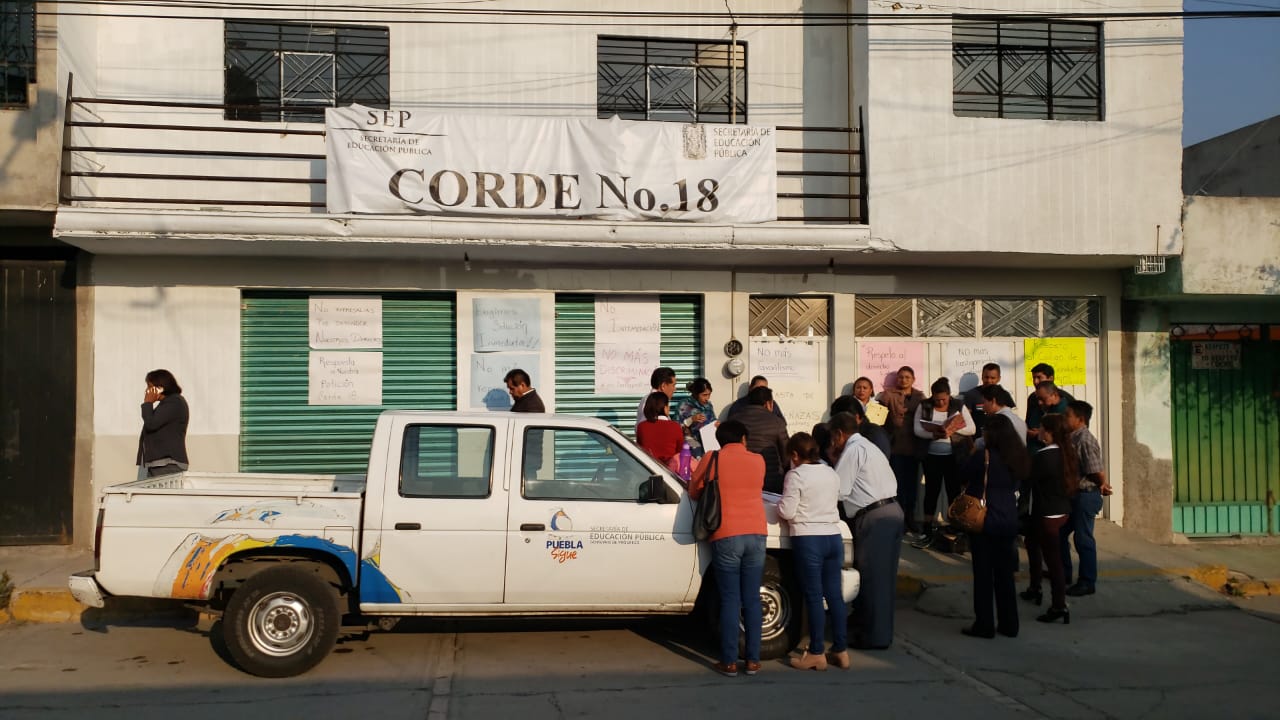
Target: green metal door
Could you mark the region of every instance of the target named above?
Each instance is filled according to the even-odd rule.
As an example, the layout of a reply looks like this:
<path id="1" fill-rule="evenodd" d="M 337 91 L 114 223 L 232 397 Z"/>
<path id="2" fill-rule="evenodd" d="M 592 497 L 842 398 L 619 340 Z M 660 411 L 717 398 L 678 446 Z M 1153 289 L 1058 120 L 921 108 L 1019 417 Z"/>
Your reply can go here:
<path id="1" fill-rule="evenodd" d="M 455 301 L 452 295 L 396 293 L 382 293 L 382 406 L 309 406 L 309 297 L 320 295 L 351 295 L 351 293 L 245 292 L 242 298 L 240 469 L 249 472 L 363 473 L 367 465 L 371 436 L 378 414 L 385 409 L 456 409 L 456 356 Z"/>
<path id="2" fill-rule="evenodd" d="M 556 351 L 555 366 L 556 412 L 595 416 L 607 420 L 629 436 L 634 436 L 636 411 L 641 398 L 637 396 L 595 395 L 594 360 L 595 295 L 556 295 Z M 697 296 L 665 296 L 660 296 L 661 328 L 661 363 L 675 370 L 680 387 L 676 395 L 677 402 L 684 395 L 682 387 L 685 383 L 702 374 L 702 323 L 701 298 Z"/>
<path id="3" fill-rule="evenodd" d="M 1173 531 L 1193 536 L 1258 535 L 1277 528 L 1275 497 L 1280 494 L 1280 419 L 1277 380 L 1280 369 L 1280 341 L 1270 338 L 1280 327 L 1264 332 L 1247 332 L 1245 337 L 1214 336 L 1212 340 L 1192 336 L 1176 337 L 1170 342 L 1172 393 L 1171 397 L 1175 483 Z"/>

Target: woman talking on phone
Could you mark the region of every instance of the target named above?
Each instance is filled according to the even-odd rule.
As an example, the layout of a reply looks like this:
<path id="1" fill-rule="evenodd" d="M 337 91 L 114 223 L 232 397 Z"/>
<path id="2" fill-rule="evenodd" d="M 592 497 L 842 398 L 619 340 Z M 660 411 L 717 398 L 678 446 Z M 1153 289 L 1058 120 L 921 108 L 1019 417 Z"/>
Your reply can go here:
<path id="1" fill-rule="evenodd" d="M 137 463 L 145 472 L 147 478 L 179 473 L 188 470 L 188 460 L 185 441 L 189 420 L 189 407 L 181 394 L 182 390 L 172 373 L 162 368 L 149 372 L 145 377 L 146 389 L 141 407 L 143 426 L 140 436 Z"/>

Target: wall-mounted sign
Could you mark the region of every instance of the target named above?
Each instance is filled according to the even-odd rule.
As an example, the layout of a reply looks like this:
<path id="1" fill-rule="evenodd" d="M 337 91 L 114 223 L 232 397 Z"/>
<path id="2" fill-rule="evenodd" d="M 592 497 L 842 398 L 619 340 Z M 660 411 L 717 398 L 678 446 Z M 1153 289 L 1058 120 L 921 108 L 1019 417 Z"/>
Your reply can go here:
<path id="1" fill-rule="evenodd" d="M 327 206 L 330 213 L 357 213 L 586 218 L 628 221 L 655 220 L 730 223 L 766 222 L 777 219 L 776 135 L 773 127 L 628 121 L 617 119 L 438 115 L 414 109 L 377 109 L 354 105 L 326 110 Z"/>
<path id="2" fill-rule="evenodd" d="M 313 405 L 344 405 L 357 406 L 382 404 L 382 352 L 348 352 L 314 351 L 309 353 L 309 383 L 308 404 Z"/>
<path id="3" fill-rule="evenodd" d="M 1239 342 L 1219 341 L 1196 341 L 1192 343 L 1191 363 L 1193 369 L 1216 370 L 1237 369 L 1241 368 L 1241 346 Z"/>
<path id="4" fill-rule="evenodd" d="M 382 317 L 382 298 L 377 296 L 325 296 L 310 296 L 308 324 L 309 347 L 313 349 L 333 350 L 348 349 L 381 349 L 383 344 Z"/>

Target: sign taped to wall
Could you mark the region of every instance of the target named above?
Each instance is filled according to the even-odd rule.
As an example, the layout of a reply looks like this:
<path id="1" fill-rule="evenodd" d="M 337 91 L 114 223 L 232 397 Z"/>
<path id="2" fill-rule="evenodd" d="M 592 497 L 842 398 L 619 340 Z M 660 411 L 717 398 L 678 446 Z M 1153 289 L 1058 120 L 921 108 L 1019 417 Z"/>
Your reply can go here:
<path id="1" fill-rule="evenodd" d="M 308 405 L 378 406 L 382 404 L 383 352 L 358 352 L 314 351 L 309 353 Z"/>
<path id="2" fill-rule="evenodd" d="M 1025 383 L 1027 387 L 1034 387 L 1030 370 L 1039 363 L 1046 363 L 1053 367 L 1055 372 L 1054 381 L 1057 386 L 1086 385 L 1086 366 L 1085 337 L 1061 337 L 1059 338 L 1028 338 L 1024 340 L 1025 367 L 1026 371 Z"/>
<path id="3" fill-rule="evenodd" d="M 689 222 L 758 223 L 777 219 L 776 135 L 773 127 L 761 126 L 626 121 L 619 119 L 515 117 L 446 115 L 406 109 L 378 109 L 356 105 L 326 109 L 326 176 L 327 208 L 330 213 L 355 213 L 587 218 L 624 221 L 660 220 Z"/>

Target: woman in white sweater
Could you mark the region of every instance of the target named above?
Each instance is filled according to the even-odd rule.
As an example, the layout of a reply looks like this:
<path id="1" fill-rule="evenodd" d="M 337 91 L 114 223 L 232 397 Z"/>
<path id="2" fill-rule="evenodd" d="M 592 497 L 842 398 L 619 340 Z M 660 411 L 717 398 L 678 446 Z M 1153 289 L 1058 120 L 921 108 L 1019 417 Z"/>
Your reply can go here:
<path id="1" fill-rule="evenodd" d="M 924 501 L 925 533 L 912 545 L 919 548 L 927 547 L 933 540 L 934 519 L 938 510 L 937 505 L 941 491 L 945 486 L 947 503 L 952 503 L 962 490 L 959 474 L 960 462 L 968 456 L 976 426 L 968 409 L 960 398 L 952 395 L 949 380 L 943 377 L 934 382 L 931 388 L 931 398 L 917 407 L 912 428 L 916 436 L 918 453 L 922 459 L 926 487 Z"/>
<path id="2" fill-rule="evenodd" d="M 785 477 L 783 492 L 777 508 L 780 517 L 789 521 L 794 562 L 809 613 L 810 645 L 801 656 L 791 658 L 791 666 L 800 669 L 825 670 L 830 662 L 845 670 L 851 665 L 847 649 L 847 613 L 841 590 L 841 572 L 843 553 L 838 506 L 839 478 L 833 469 L 821 461 L 818 445 L 811 435 L 801 432 L 790 437 L 786 450 L 791 469 Z M 833 634 L 830 653 L 824 653 L 824 598 Z"/>

